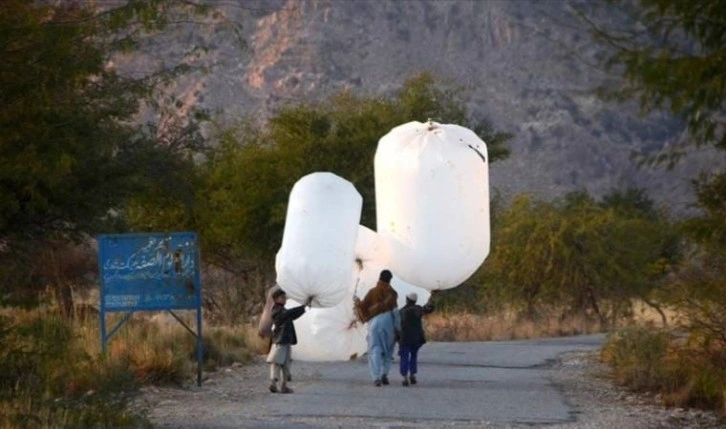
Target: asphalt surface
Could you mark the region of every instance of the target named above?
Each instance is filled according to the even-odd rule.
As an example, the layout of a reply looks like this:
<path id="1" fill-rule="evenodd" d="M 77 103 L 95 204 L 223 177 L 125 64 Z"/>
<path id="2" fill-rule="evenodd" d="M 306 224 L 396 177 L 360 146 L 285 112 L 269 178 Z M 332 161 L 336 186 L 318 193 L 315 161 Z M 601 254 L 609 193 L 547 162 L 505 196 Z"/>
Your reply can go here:
<path id="1" fill-rule="evenodd" d="M 599 349 L 605 340 L 603 334 L 524 341 L 454 343 L 428 343 L 420 351 L 418 385 L 402 387 L 396 361 L 390 375 L 391 386 L 375 387 L 370 379 L 366 358 L 354 361 L 319 363 L 295 362 L 292 369 L 295 393 L 286 395 L 267 393 L 267 372 L 265 364 L 260 362 L 238 373 L 231 373 L 208 382 L 200 389 L 189 394 L 169 398 L 154 405 L 153 420 L 158 427 L 210 428 L 272 428 L 295 429 L 322 427 L 390 428 L 395 427 L 432 427 L 534 426 L 573 422 L 576 416 L 559 386 L 550 379 L 552 367 L 564 353 Z"/>

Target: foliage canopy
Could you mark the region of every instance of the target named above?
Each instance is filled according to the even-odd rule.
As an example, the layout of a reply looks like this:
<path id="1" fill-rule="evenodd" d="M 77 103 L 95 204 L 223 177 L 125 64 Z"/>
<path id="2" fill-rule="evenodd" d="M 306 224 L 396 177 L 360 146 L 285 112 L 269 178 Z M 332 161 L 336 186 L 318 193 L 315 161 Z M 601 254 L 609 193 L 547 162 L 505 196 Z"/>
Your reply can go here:
<path id="1" fill-rule="evenodd" d="M 624 192 L 616 191 L 597 202 L 584 192 L 571 193 L 559 201 L 549 202 L 538 201 L 526 194 L 516 197 L 510 206 L 498 214 L 492 240 L 492 252 L 480 273 L 473 281 L 482 281 L 485 294 L 497 301 L 510 303 L 523 310 L 526 315 L 535 318 L 552 309 L 562 312 L 562 317 L 585 314 L 596 318 L 606 327 L 629 314 L 634 297 L 650 302 L 649 294 L 657 288 L 665 274 L 665 268 L 676 263 L 678 259 L 677 232 L 662 215 L 651 210 L 639 211 L 630 208 L 653 204 L 636 189 Z"/>
<path id="2" fill-rule="evenodd" d="M 131 77 L 118 72 L 109 61 L 115 53 L 132 49 L 140 34 L 162 28 L 175 2 L 161 1 L 120 3 L 101 11 L 72 2 L 53 4 L 23 0 L 8 0 L 0 4 L 0 240 L 7 246 L 56 235 L 77 237 L 83 234 L 96 232 L 113 211 L 120 208 L 126 198 L 151 186 L 164 186 L 162 179 L 174 176 L 163 173 L 188 168 L 188 149 L 199 141 L 194 129 L 185 124 L 174 130 L 164 130 L 167 136 L 176 132 L 178 138 L 159 139 L 159 130 L 152 125 L 138 124 L 136 115 L 144 104 L 160 111 L 166 107 L 155 101 L 167 77 L 184 71 L 184 64 L 143 77 Z M 196 6 L 190 6 L 190 13 L 197 13 Z"/>

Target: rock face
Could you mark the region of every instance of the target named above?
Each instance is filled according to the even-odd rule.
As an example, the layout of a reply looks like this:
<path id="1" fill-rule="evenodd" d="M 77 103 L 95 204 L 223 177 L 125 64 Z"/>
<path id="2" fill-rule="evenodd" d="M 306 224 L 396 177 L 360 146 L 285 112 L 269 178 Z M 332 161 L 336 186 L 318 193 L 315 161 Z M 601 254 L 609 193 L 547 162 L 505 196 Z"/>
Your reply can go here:
<path id="1" fill-rule="evenodd" d="M 176 37 L 202 38 L 209 47 L 208 59 L 214 64 L 209 73 L 195 77 L 192 101 L 222 113 L 228 120 L 243 114 L 253 114 L 263 118 L 281 104 L 297 100 L 319 98 L 346 87 L 363 94 L 391 94 L 411 73 L 425 71 L 467 87 L 469 110 L 490 120 L 495 129 L 513 133 L 511 159 L 491 165 L 491 186 L 506 196 L 528 191 L 542 198 L 552 198 L 577 189 L 586 189 L 598 197 L 614 188 L 645 187 L 652 197 L 677 213 L 683 213 L 692 199 L 689 181 L 700 169 L 712 169 L 723 164 L 723 155 L 714 156 L 710 150 L 693 153 L 673 170 L 638 168 L 632 152 L 656 154 L 683 138 L 682 125 L 663 114 L 640 118 L 634 106 L 602 102 L 592 91 L 609 76 L 589 64 L 596 52 L 581 24 L 573 17 L 568 1 L 452 0 L 370 1 L 363 0 L 254 0 L 222 6 L 227 20 L 241 25 L 247 48 L 244 52 L 233 46 L 232 38 L 218 33 L 179 29 Z"/>

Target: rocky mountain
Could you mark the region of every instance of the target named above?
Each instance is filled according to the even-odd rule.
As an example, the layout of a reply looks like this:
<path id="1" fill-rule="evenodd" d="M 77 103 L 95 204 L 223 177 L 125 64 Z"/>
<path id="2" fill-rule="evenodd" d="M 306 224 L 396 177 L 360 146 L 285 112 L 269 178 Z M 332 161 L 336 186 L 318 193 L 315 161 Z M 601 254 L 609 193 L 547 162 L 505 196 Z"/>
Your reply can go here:
<path id="1" fill-rule="evenodd" d="M 689 182 L 702 169 L 724 168 L 723 155 L 707 150 L 694 152 L 674 169 L 639 168 L 633 153 L 658 154 L 685 137 L 681 124 L 664 114 L 640 117 L 634 105 L 607 103 L 595 96 L 593 89 L 610 77 L 592 64 L 597 52 L 582 24 L 572 13 L 569 0 L 253 0 L 216 2 L 226 21 L 239 25 L 248 48 L 242 51 L 229 34 L 211 29 L 177 29 L 155 61 L 163 61 L 163 56 L 179 39 L 204 44 L 208 49 L 205 59 L 212 66 L 207 73 L 188 77 L 179 86 L 187 103 L 198 103 L 230 120 L 246 113 L 263 118 L 283 103 L 304 99 L 316 99 L 344 88 L 366 94 L 387 94 L 397 89 L 414 72 L 427 71 L 466 87 L 469 110 L 489 120 L 496 129 L 513 133 L 511 159 L 492 165 L 491 184 L 506 196 L 528 191 L 543 198 L 554 198 L 574 189 L 586 189 L 598 197 L 614 188 L 645 187 L 652 197 L 677 213 L 686 212 L 692 199 Z"/>

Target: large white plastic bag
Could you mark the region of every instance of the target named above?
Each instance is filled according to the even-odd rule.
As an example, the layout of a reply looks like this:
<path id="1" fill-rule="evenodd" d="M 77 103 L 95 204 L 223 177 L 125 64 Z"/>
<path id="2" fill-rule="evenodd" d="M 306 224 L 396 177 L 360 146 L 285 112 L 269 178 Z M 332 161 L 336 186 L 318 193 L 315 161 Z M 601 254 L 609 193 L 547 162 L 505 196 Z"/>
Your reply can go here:
<path id="1" fill-rule="evenodd" d="M 367 349 L 366 337 L 367 333 L 365 325 L 358 321 L 353 309 L 352 290 L 350 288 L 344 299 L 335 306 L 327 308 L 311 308 L 302 317 L 295 321 L 298 343 L 293 349 L 293 359 L 303 361 L 344 361 L 354 359 L 363 355 Z M 292 300 L 288 306 L 292 307 L 298 304 Z"/>
<path id="2" fill-rule="evenodd" d="M 298 343 L 293 349 L 293 359 L 301 361 L 344 361 L 353 359 L 361 356 L 367 352 L 367 325 L 359 322 L 354 310 L 353 299 L 353 293 L 356 287 L 361 298 L 377 283 L 379 273 L 384 265 L 379 261 L 368 259 L 357 272 L 361 275 L 354 275 L 349 292 L 340 303 L 333 307 L 327 308 L 314 308 L 307 311 L 302 317 L 295 321 Z M 391 283 L 394 288 L 398 293 L 398 307 L 405 305 L 405 296 L 410 292 L 415 292 L 419 295 L 417 303 L 423 305 L 428 301 L 430 295 L 427 290 L 407 284 L 394 276 Z M 300 304 L 289 300 L 287 307 L 291 308 Z"/>
<path id="3" fill-rule="evenodd" d="M 359 321 L 354 309 L 353 298 L 354 293 L 361 298 L 376 284 L 381 270 L 385 268 L 385 264 L 378 259 L 383 255 L 380 239 L 375 232 L 363 226 L 358 226 L 355 254 L 356 265 L 350 282 L 349 291 L 340 303 L 330 308 L 312 308 L 296 322 L 296 330 L 298 338 L 298 344 L 293 350 L 294 359 L 304 361 L 339 361 L 361 356 L 367 352 L 367 326 Z M 405 294 L 414 290 L 419 294 L 419 304 L 428 300 L 428 291 L 406 285 L 394 276 L 392 284 L 399 294 L 398 305 L 402 306 L 405 302 Z M 294 302 L 290 302 L 290 307 L 298 304 Z"/>
<path id="4" fill-rule="evenodd" d="M 385 264 L 380 262 L 384 255 L 384 244 L 379 235 L 374 231 L 362 225 L 359 224 L 356 242 L 355 255 L 356 259 L 354 293 L 362 299 L 363 295 L 376 284 L 380 271 L 377 274 L 372 271 Z M 377 268 L 370 268 L 370 264 L 375 264 Z M 375 275 L 375 280 L 370 279 Z"/>
<path id="5" fill-rule="evenodd" d="M 474 273 L 489 254 L 490 238 L 488 167 L 488 156 L 485 143 L 472 131 L 457 125 L 411 122 L 394 128 L 380 139 L 375 157 L 375 183 L 378 233 L 385 242 L 386 254 L 384 259 L 392 272 L 407 282 L 429 290 L 446 289 L 458 286 Z"/>
<path id="6" fill-rule="evenodd" d="M 341 301 L 348 290 L 354 266 L 354 251 L 358 225 L 360 221 L 362 198 L 351 183 L 331 173 L 317 172 L 303 177 L 294 186 L 290 195 L 281 247 L 277 254 L 276 260 L 277 282 L 290 298 L 304 303 L 310 296 L 314 296 L 313 305 L 317 307 L 332 307 Z"/>
<path id="7" fill-rule="evenodd" d="M 359 226 L 355 246 L 354 260 L 356 261 L 349 285 L 348 292 L 341 302 L 330 308 L 312 308 L 296 322 L 296 330 L 298 338 L 298 345 L 294 348 L 293 355 L 295 359 L 303 361 L 335 361 L 348 360 L 354 357 L 362 356 L 367 351 L 367 344 L 366 340 L 367 328 L 365 324 L 359 322 L 354 309 L 353 296 L 356 291 L 366 292 L 376 283 L 370 284 L 361 274 L 368 262 L 376 259 L 382 254 L 377 234 L 373 231 L 363 226 Z"/>

